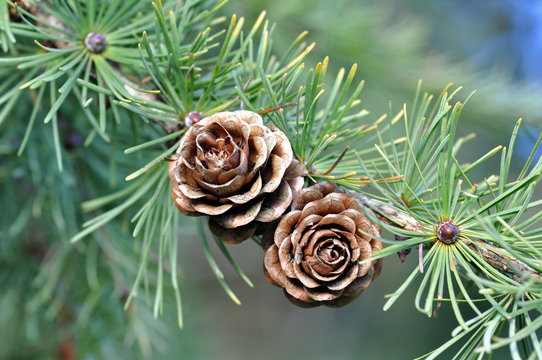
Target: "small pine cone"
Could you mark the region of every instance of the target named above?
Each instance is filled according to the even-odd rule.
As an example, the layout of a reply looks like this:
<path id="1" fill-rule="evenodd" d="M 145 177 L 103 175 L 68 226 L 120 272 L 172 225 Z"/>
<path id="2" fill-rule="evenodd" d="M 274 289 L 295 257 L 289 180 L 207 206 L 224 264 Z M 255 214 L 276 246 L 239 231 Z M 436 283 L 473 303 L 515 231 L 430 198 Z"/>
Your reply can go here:
<path id="1" fill-rule="evenodd" d="M 210 229 L 224 241 L 228 243 L 238 243 L 254 235 L 262 223 L 269 223 L 279 218 L 290 205 L 294 195 L 303 185 L 306 169 L 293 159 L 293 153 L 287 136 L 277 129 L 272 130 L 264 125 L 261 116 L 254 112 L 241 110 L 233 112 L 221 112 L 199 121 L 190 127 L 182 139 L 177 152 L 178 158 L 169 164 L 169 174 L 172 184 L 172 195 L 178 209 L 185 214 L 191 216 L 209 215 L 210 219 Z"/>
<path id="2" fill-rule="evenodd" d="M 345 305 L 357 297 L 381 271 L 381 259 L 359 265 L 359 262 L 371 258 L 375 252 L 382 248 L 381 242 L 359 232 L 361 230 L 370 235 L 379 236 L 379 228 L 366 217 L 363 211 L 361 202 L 355 197 L 347 194 L 332 192 L 335 188 L 332 184 L 322 183 L 302 190 L 297 194 L 292 206 L 293 210 L 282 218 L 274 234 L 274 243 L 267 248 L 264 263 L 264 270 L 267 280 L 272 284 L 282 287 L 288 299 L 298 306 L 307 307 L 322 305 L 337 307 Z"/>

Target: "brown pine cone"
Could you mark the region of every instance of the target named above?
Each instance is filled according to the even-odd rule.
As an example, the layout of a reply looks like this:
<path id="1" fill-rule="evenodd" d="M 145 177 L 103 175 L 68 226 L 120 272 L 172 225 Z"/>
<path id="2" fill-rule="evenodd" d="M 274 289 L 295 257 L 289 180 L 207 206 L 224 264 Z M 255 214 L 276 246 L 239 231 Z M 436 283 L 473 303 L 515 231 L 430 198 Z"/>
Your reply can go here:
<path id="1" fill-rule="evenodd" d="M 382 248 L 381 242 L 359 232 L 361 230 L 375 236 L 379 236 L 379 228 L 366 217 L 363 211 L 361 202 L 353 196 L 341 193 L 331 192 L 335 189 L 330 183 L 323 183 L 301 190 L 292 204 L 293 210 L 282 218 L 275 232 L 274 241 L 265 252 L 264 271 L 267 279 L 271 284 L 283 287 L 286 295 L 294 304 L 304 307 L 323 305 L 337 307 L 345 305 L 357 297 L 379 273 L 382 265 L 381 260 L 376 260 L 360 265 L 359 262 L 371 258 L 375 252 Z"/>
<path id="2" fill-rule="evenodd" d="M 210 229 L 227 243 L 238 243 L 254 235 L 260 223 L 268 223 L 280 217 L 290 205 L 294 194 L 302 187 L 306 169 L 293 159 L 293 153 L 287 136 L 277 129 L 272 130 L 264 125 L 261 116 L 254 112 L 241 110 L 233 112 L 221 112 L 199 121 L 190 127 L 182 139 L 177 152 L 178 158 L 169 164 L 169 174 L 172 184 L 172 195 L 178 209 L 185 214 L 192 216 L 208 215 L 210 219 Z"/>

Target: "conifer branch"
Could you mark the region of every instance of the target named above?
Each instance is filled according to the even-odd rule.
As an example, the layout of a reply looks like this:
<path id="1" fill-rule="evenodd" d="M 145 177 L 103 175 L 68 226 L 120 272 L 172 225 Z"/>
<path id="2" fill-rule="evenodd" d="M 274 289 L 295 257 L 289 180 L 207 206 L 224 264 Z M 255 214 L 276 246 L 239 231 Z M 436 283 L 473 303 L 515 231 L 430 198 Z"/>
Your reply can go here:
<path id="1" fill-rule="evenodd" d="M 463 241 L 464 244 L 481 255 L 486 262 L 496 269 L 510 274 L 515 281 L 520 282 L 526 277 L 519 275 L 520 273 L 542 281 L 542 274 L 529 266 L 520 260 L 503 253 L 497 248 L 480 239 L 474 238 L 470 238 L 471 242 Z M 357 195 L 367 207 L 371 209 L 379 220 L 394 227 L 402 228 L 407 231 L 418 232 L 422 232 L 420 223 L 411 216 L 387 205 L 379 203 L 365 195 Z M 474 245 L 478 244 L 482 246 Z"/>
<path id="2" fill-rule="evenodd" d="M 124 85 L 125 92 L 136 99 L 147 101 L 163 102 L 161 98 L 157 94 L 149 92 L 145 92 L 138 90 L 144 82 L 143 78 L 136 81 L 131 80 L 124 74 L 120 68 L 120 64 L 113 60 L 109 60 L 113 71 L 115 75 Z M 33 5 L 35 6 L 28 6 L 28 11 L 39 19 L 45 23 L 50 24 L 65 32 L 71 32 L 62 22 L 61 18 L 57 17 L 54 13 L 46 13 L 41 7 Z M 170 123 L 156 119 L 151 119 L 151 121 L 160 126 L 166 134 L 170 134 L 183 128 L 184 127 L 182 123 Z M 65 48 L 71 45 L 61 41 L 55 41 L 54 44 L 56 48 Z M 61 38 L 66 36 L 60 33 L 59 33 L 54 35 Z"/>

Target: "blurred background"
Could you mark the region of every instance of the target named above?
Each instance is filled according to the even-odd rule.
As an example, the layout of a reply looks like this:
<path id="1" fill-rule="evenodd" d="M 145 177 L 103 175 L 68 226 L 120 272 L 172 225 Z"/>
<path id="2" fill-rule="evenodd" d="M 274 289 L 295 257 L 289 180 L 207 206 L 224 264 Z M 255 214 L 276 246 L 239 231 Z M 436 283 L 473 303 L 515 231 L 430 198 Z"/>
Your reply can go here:
<path id="1" fill-rule="evenodd" d="M 356 301 L 341 309 L 316 308 L 299 309 L 286 300 L 281 290 L 268 284 L 262 274 L 262 254 L 258 258 L 256 244 L 229 247 L 233 256 L 255 285 L 252 289 L 241 281 L 217 251 L 216 258 L 228 282 L 242 302 L 242 306 L 235 305 L 221 289 L 205 259 L 191 221 L 187 219 L 180 232 L 184 237 L 179 238 L 181 279 L 185 323 L 184 330 L 177 330 L 173 300 L 161 321 L 153 321 L 151 312 L 142 305 L 119 313 L 122 301 L 112 295 L 112 288 L 102 289 L 96 298 L 87 297 L 78 316 L 92 317 L 88 327 L 74 334 L 64 324 L 71 320 L 58 317 L 59 309 L 52 306 L 55 315 L 43 313 L 50 326 L 41 326 L 42 335 L 28 331 L 36 317 L 24 317 L 25 310 L 41 311 L 43 307 L 20 303 L 26 293 L 40 287 L 34 276 L 40 270 L 45 281 L 56 269 L 39 269 L 45 252 L 38 245 L 48 234 L 31 230 L 23 243 L 35 244 L 24 250 L 27 257 L 26 272 L 10 273 L 20 261 L 13 256 L 13 269 L 5 262 L 0 272 L 0 359 L 76 359 L 83 351 L 70 350 L 72 339 L 80 350 L 107 329 L 118 328 L 114 338 L 99 341 L 101 355 L 86 355 L 85 359 L 131 359 L 145 356 L 158 359 L 411 359 L 433 350 L 449 338 L 455 324 L 449 308 L 442 306 L 437 319 L 425 317 L 414 309 L 414 292 L 408 292 L 387 312 L 382 311 L 386 295 L 395 291 L 416 265 L 417 259 L 411 254 L 403 264 L 394 256 L 385 259 L 383 273 Z M 521 117 L 524 121 L 515 153 L 518 165 L 524 161 L 542 128 L 542 1 L 485 0 L 481 1 L 423 0 L 344 0 L 322 1 L 296 0 L 232 0 L 221 12 L 229 18 L 233 12 L 251 24 L 264 9 L 270 21 L 276 23 L 273 44 L 276 53 L 282 53 L 300 32 L 309 30 L 308 41 L 318 44 L 304 63 L 310 68 L 327 56 L 331 57 L 328 75 L 331 79 L 340 68 L 358 64 L 358 78 L 367 81 L 361 96 L 372 120 L 389 111 L 390 101 L 394 113 L 413 100 L 418 80 L 423 79 L 423 90 L 437 94 L 450 82 L 465 87 L 459 98 L 465 98 L 475 89 L 477 93 L 465 109 L 459 127 L 459 136 L 474 132 L 479 136 L 462 150 L 461 159 L 468 162 L 500 144 L 506 144 L 516 120 Z M 138 261 L 130 236 L 110 232 L 104 239 L 117 239 L 100 247 L 113 246 L 127 258 L 121 260 L 135 267 Z M 86 274 L 83 268 L 70 282 L 61 282 L 75 299 L 86 297 Z M 72 249 L 58 248 L 65 261 L 78 262 L 84 251 L 92 251 L 92 238 Z M 4 187 L 0 193 L 1 204 L 25 203 L 24 193 Z M 40 159 L 40 166 L 52 163 L 43 182 L 52 184 L 57 181 L 54 159 Z M 97 154 L 81 147 L 79 156 L 100 158 L 107 155 L 107 147 Z M 3 279 L 15 280 L 17 291 L 2 293 Z M 3 229 L 14 228 L 6 212 L 0 220 Z M 496 158 L 485 171 L 488 176 L 499 165 Z M 493 359 L 509 359 L 507 350 L 496 353 Z M 61 180 L 74 187 L 67 168 Z M 150 339 L 142 335 L 150 326 L 156 335 Z M 43 342 L 43 333 L 52 333 L 51 343 Z M 126 323 L 133 325 L 130 334 L 123 333 Z M 82 220 L 74 216 L 73 225 L 77 230 Z M 67 342 L 57 344 L 58 332 Z M 14 115 L 21 114 L 24 109 L 17 109 Z"/>

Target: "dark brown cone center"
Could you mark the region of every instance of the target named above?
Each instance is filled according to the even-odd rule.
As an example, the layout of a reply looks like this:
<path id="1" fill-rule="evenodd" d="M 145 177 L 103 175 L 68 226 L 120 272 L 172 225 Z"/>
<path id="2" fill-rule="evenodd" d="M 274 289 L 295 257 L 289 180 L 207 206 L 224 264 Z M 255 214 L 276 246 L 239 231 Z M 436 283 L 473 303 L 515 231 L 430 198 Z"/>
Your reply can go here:
<path id="1" fill-rule="evenodd" d="M 220 138 L 209 132 L 203 132 L 197 136 L 196 140 L 198 147 L 198 152 L 203 153 L 205 159 L 204 164 L 209 170 L 222 170 L 227 171 L 238 166 L 240 162 L 240 152 L 237 145 L 229 134 L 224 138 Z"/>
<path id="2" fill-rule="evenodd" d="M 323 276 L 332 275 L 338 269 L 340 269 L 349 258 L 349 252 L 344 243 L 339 238 L 328 238 L 320 242 L 320 243 L 315 250 L 314 254 L 307 259 L 308 262 L 315 272 Z"/>
<path id="3" fill-rule="evenodd" d="M 318 248 L 317 256 L 324 262 L 328 264 L 333 264 L 339 261 L 344 257 L 345 253 L 345 248 L 334 242 L 338 239 L 333 239 L 333 242 L 327 242 L 322 246 Z"/>

